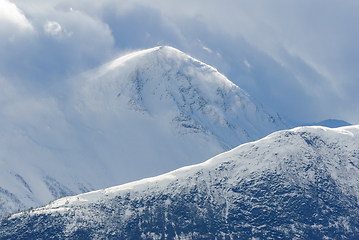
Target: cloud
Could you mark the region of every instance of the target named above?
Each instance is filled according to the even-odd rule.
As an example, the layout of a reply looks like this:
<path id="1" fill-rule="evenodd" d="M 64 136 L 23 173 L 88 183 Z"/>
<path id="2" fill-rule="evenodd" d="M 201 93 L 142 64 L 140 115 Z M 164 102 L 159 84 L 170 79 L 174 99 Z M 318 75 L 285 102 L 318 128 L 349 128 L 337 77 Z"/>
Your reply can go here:
<path id="1" fill-rule="evenodd" d="M 114 43 L 112 35 L 108 25 L 97 18 L 89 16 L 87 13 L 77 10 L 72 10 L 64 11 L 51 4 L 48 2 L 43 5 L 37 5 L 36 2 L 29 3 L 20 1 L 19 5 L 31 21 L 33 30 L 31 34 L 23 34 L 17 40 L 10 43 L 7 37 L 3 39 L 3 46 L 0 45 L 1 50 L 0 61 L 0 71 L 5 78 L 12 79 L 22 79 L 23 84 L 36 91 L 42 91 L 53 88 L 53 85 L 60 81 L 63 81 L 86 70 L 97 66 L 114 57 L 113 47 Z M 8 35 L 20 36 L 16 31 L 16 35 L 10 30 L 5 30 Z M 3 36 L 1 34 L 0 41 Z"/>
<path id="2" fill-rule="evenodd" d="M 25 38 L 33 34 L 34 30 L 32 25 L 30 22 L 15 4 L 10 2 L 7 0 L 0 0 L 0 47 L 5 48 L 9 45 L 19 43 L 21 43 L 23 38 Z"/>
<path id="3" fill-rule="evenodd" d="M 63 79 L 110 60 L 127 50 L 149 48 L 160 44 L 173 46 L 215 67 L 245 90 L 283 115 L 299 121 L 318 121 L 328 118 L 340 118 L 352 122 L 358 122 L 359 114 L 353 111 L 359 103 L 359 98 L 355 92 L 359 87 L 357 62 L 359 62 L 359 37 L 357 29 L 359 1 L 346 0 L 338 2 L 321 0 L 315 2 L 307 0 L 294 2 L 272 1 L 242 1 L 228 0 L 225 4 L 210 0 L 201 0 L 195 1 L 133 0 L 115 1 L 111 0 L 95 1 L 36 0 L 31 2 L 24 0 L 13 0 L 14 4 L 3 0 L 1 2 L 15 11 L 21 24 L 7 21 L 6 26 L 17 26 L 15 32 L 9 27 L 2 31 L 0 41 L 7 44 L 0 59 L 0 69 L 5 75 L 31 78 L 32 85 L 52 79 Z M 31 29 L 32 33 L 20 38 L 15 36 L 25 29 Z M 9 40 L 12 35 L 15 40 L 9 48 Z"/>
<path id="4" fill-rule="evenodd" d="M 58 35 L 61 31 L 61 26 L 58 22 L 52 21 L 47 21 L 44 25 L 44 31 L 49 34 L 52 35 Z"/>
<path id="5" fill-rule="evenodd" d="M 32 29 L 32 25 L 24 15 L 17 7 L 14 3 L 12 3 L 7 0 L 0 0 L 0 21 L 3 25 L 5 21 L 6 22 L 10 23 L 20 28 L 25 29 Z"/>
<path id="6" fill-rule="evenodd" d="M 248 69 L 252 68 L 251 67 L 251 66 L 247 60 L 244 60 L 243 62 Z"/>
<path id="7" fill-rule="evenodd" d="M 280 1 L 228 1 L 224 4 L 218 4 L 214 1 L 197 1 L 194 5 L 185 0 L 179 3 L 157 4 L 154 8 L 159 9 L 173 20 L 178 22 L 182 19 L 192 19 L 191 23 L 202 22 L 209 32 L 207 38 L 199 38 L 211 49 L 219 48 L 223 61 L 227 61 L 227 68 L 224 73 L 250 93 L 263 93 L 273 90 L 271 95 L 255 95 L 263 102 L 276 109 L 280 112 L 303 121 L 313 121 L 331 117 L 336 118 L 343 118 L 358 104 L 358 97 L 353 94 L 351 86 L 359 90 L 359 83 L 357 79 L 359 68 L 354 66 L 359 60 L 359 53 L 357 27 L 355 23 L 359 21 L 359 15 L 355 13 L 359 7 L 358 1 L 315 1 L 286 2 Z M 250 59 L 249 55 L 262 55 L 263 59 L 249 62 L 256 70 L 252 76 L 246 76 L 249 81 L 261 82 L 261 85 L 243 83 L 245 78 L 241 80 L 235 76 L 244 76 L 239 71 L 235 70 L 244 57 Z M 240 50 L 244 45 L 240 40 L 237 44 L 234 39 L 242 39 L 248 44 L 251 51 Z M 296 109 L 297 113 L 286 108 L 279 102 L 292 102 L 292 109 Z M 265 72 L 259 72 L 259 65 L 273 66 Z M 279 85 L 285 80 L 273 78 L 274 74 L 281 78 L 287 76 L 285 87 Z M 354 114 L 349 118 L 353 122 L 358 122 L 359 114 Z M 236 56 L 227 51 L 228 44 L 234 52 L 241 53 Z M 263 86 L 264 81 L 273 87 L 269 89 Z M 287 89 L 296 88 L 296 95 Z M 281 77 L 281 72 L 289 72 Z M 223 46 L 218 46 L 221 41 Z M 269 59 L 263 56 L 268 55 Z"/>

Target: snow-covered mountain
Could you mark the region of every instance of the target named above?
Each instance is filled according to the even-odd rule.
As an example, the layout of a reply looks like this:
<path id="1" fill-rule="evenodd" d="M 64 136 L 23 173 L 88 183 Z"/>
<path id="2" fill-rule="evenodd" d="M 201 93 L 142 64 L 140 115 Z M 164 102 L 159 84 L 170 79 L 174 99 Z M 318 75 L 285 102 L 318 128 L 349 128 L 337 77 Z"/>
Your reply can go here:
<path id="1" fill-rule="evenodd" d="M 234 149 L 219 155 L 203 163 L 179 169 L 166 174 L 106 189 L 57 200 L 44 207 L 12 215 L 2 219 L 0 223 L 0 239 L 31 238 L 110 239 L 359 239 L 359 125 L 334 129 L 323 127 L 304 127 L 276 132 L 258 141 L 244 144 Z"/>
<path id="2" fill-rule="evenodd" d="M 332 119 L 328 119 L 319 122 L 311 123 L 303 123 L 289 120 L 285 120 L 287 124 L 291 125 L 292 127 L 307 126 L 322 126 L 331 128 L 335 128 L 347 126 L 353 125 L 343 120 Z"/>
<path id="3" fill-rule="evenodd" d="M 353 125 L 347 122 L 342 120 L 332 119 L 328 119 L 320 122 L 309 124 L 312 126 L 323 126 L 333 128 L 341 127 L 346 126 L 348 126 Z"/>
<path id="4" fill-rule="evenodd" d="M 0 161 L 0 214 L 8 213 L 34 206 L 40 206 L 61 197 L 112 186 L 164 173 L 180 167 L 201 162 L 222 152 L 237 146 L 242 143 L 259 139 L 270 133 L 287 127 L 278 114 L 265 107 L 213 68 L 171 47 L 157 47 L 124 56 L 100 67 L 68 81 L 66 87 L 60 87 L 55 96 L 33 98 L 1 108 Z"/>

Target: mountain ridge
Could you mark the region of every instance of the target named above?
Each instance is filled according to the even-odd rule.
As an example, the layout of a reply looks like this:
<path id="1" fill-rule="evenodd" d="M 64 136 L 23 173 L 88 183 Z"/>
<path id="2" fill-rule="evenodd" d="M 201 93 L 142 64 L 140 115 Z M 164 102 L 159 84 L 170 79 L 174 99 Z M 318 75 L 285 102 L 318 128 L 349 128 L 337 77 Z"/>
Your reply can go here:
<path id="1" fill-rule="evenodd" d="M 4 238 L 13 236 L 30 237 L 70 237 L 126 239 L 241 239 L 245 238 L 288 239 L 354 239 L 358 238 L 359 194 L 359 153 L 358 149 L 359 125 L 335 129 L 320 127 L 302 127 L 276 132 L 258 141 L 247 143 L 200 164 L 185 167 L 157 177 L 67 198 L 60 199 L 44 207 L 23 213 L 16 214 L 1 220 L 0 236 Z"/>

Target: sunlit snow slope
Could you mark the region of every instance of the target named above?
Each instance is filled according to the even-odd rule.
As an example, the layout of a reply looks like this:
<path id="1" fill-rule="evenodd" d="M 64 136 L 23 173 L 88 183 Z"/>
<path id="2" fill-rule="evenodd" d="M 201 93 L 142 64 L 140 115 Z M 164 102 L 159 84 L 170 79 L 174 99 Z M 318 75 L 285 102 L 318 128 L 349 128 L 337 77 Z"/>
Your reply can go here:
<path id="1" fill-rule="evenodd" d="M 34 206 L 39 206 L 60 197 L 112 186 L 139 179 L 154 176 L 187 165 L 201 162 L 217 154 L 237 146 L 242 143 L 259 139 L 270 133 L 287 127 L 278 115 L 265 107 L 213 68 L 171 47 L 157 47 L 150 49 L 132 53 L 68 81 L 68 85 L 54 96 L 45 98 L 35 98 L 28 101 L 14 104 L 4 110 L 0 140 L 0 213 L 7 213 Z"/>
<path id="2" fill-rule="evenodd" d="M 319 127 L 304 127 L 276 132 L 258 141 L 244 144 L 234 149 L 219 155 L 203 163 L 179 169 L 166 174 L 102 190 L 60 199 L 44 207 L 6 217 L 0 221 L 0 239 L 26 238 L 137 239 L 359 239 L 359 233 L 359 125 L 334 129 Z"/>

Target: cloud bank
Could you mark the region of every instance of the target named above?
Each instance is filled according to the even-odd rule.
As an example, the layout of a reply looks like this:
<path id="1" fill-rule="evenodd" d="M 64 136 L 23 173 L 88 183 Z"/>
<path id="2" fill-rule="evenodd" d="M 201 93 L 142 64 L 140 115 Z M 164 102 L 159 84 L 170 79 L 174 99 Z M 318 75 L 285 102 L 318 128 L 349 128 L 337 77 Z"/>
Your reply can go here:
<path id="1" fill-rule="evenodd" d="M 25 86 L 32 92 L 50 92 L 69 78 L 113 59 L 129 51 L 153 47 L 159 45 L 171 45 L 216 68 L 234 82 L 255 97 L 289 119 L 306 122 L 314 122 L 329 118 L 343 119 L 352 123 L 359 123 L 359 98 L 357 92 L 359 88 L 359 69 L 356 65 L 359 60 L 359 35 L 357 29 L 359 2 L 349 0 L 339 1 L 298 1 L 294 2 L 272 1 L 228 1 L 224 4 L 217 1 L 165 1 L 161 0 L 149 1 L 142 0 L 124 1 L 94 1 L 36 0 L 31 2 L 22 0 L 0 0 L 0 45 L 2 53 L 0 57 L 0 74 L 16 86 Z"/>

